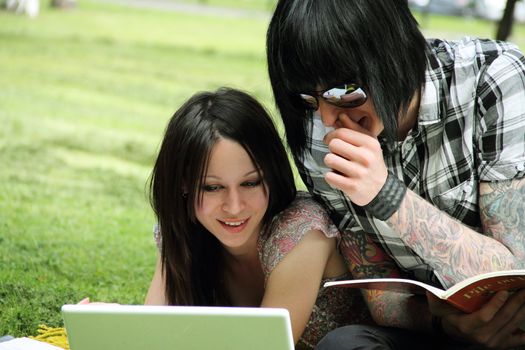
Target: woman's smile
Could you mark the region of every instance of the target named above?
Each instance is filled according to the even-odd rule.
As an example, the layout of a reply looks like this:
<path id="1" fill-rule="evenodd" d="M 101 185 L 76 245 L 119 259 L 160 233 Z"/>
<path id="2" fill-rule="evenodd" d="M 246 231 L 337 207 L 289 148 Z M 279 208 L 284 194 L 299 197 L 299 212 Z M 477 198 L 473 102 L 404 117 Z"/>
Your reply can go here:
<path id="1" fill-rule="evenodd" d="M 247 226 L 249 219 L 246 219 L 242 220 L 218 220 L 227 231 L 231 233 L 238 233 L 240 232 Z"/>

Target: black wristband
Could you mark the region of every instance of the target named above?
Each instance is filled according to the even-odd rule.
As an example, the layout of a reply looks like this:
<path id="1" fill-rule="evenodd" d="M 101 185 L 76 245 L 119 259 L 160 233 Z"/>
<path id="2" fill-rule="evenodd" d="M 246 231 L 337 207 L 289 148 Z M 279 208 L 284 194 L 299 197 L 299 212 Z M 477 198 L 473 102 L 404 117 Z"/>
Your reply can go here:
<path id="1" fill-rule="evenodd" d="M 397 178 L 394 174 L 389 171 L 385 183 L 377 195 L 372 201 L 363 207 L 366 211 L 378 219 L 383 221 L 391 217 L 395 211 L 399 208 L 404 197 L 407 189 L 405 184 Z"/>

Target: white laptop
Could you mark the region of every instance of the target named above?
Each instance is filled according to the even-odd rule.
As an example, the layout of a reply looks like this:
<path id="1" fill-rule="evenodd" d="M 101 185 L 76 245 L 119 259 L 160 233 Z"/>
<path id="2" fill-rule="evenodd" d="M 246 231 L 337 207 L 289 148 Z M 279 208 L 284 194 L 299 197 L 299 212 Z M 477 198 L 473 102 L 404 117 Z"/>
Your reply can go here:
<path id="1" fill-rule="evenodd" d="M 294 350 L 294 345 L 289 314 L 286 309 L 270 308 L 206 307 L 168 306 L 116 305 L 86 304 L 88 305 L 63 305 L 62 312 L 71 350 L 264 350 Z"/>

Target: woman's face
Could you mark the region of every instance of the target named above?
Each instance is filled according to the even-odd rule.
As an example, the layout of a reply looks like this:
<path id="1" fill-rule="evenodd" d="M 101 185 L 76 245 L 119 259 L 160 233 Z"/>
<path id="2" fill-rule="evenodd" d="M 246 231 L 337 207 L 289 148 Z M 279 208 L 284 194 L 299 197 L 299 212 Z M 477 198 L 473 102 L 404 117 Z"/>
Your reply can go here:
<path id="1" fill-rule="evenodd" d="M 241 145 L 228 139 L 220 138 L 211 151 L 207 172 L 203 180 L 202 201 L 196 200 L 195 207 L 196 217 L 203 226 L 216 237 L 231 254 L 242 254 L 250 249 L 256 249 L 257 240 L 262 226 L 262 219 L 268 207 L 269 199 L 265 184 L 248 154 Z"/>

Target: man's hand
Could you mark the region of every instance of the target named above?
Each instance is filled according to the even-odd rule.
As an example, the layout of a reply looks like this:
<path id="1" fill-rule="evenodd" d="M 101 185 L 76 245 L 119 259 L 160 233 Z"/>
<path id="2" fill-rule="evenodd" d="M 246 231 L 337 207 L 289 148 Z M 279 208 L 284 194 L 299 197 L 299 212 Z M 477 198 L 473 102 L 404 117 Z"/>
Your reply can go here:
<path id="1" fill-rule="evenodd" d="M 501 291 L 495 294 L 490 301 L 479 310 L 470 314 L 463 313 L 452 306 L 436 297 L 430 293 L 427 294 L 430 312 L 434 315 L 441 317 L 444 331 L 449 335 L 463 341 L 478 344 L 490 349 L 506 349 L 518 346 L 525 345 L 525 332 L 519 328 L 521 325 L 525 325 L 525 289 L 511 295 L 506 291 Z"/>
<path id="2" fill-rule="evenodd" d="M 324 158 L 325 165 L 333 170 L 325 175 L 326 182 L 344 192 L 355 205 L 363 206 L 369 203 L 379 192 L 385 183 L 388 173 L 383 157 L 382 150 L 376 137 L 370 135 L 368 131 L 342 113 L 338 121 L 341 127 L 327 134 L 324 140 L 330 151 Z"/>

